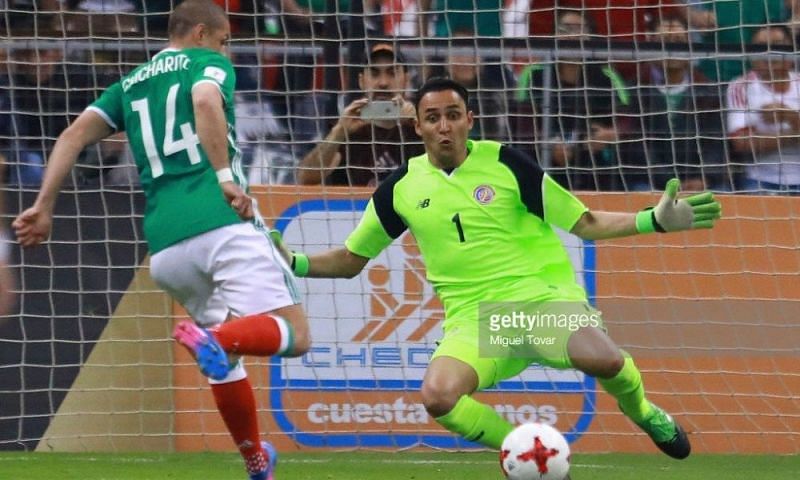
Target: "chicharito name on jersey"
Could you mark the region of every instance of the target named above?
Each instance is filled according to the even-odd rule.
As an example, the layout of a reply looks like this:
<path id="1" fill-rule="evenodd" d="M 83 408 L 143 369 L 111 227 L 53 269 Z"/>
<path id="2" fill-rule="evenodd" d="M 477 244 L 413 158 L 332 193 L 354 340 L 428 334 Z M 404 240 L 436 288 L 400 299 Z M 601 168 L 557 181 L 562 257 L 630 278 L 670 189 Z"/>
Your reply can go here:
<path id="1" fill-rule="evenodd" d="M 173 56 L 162 56 L 144 65 L 131 75 L 122 80 L 122 85 L 123 91 L 128 91 L 130 87 L 153 76 L 165 73 L 174 72 L 180 70 L 185 70 L 189 68 L 190 60 L 188 56 L 184 54 L 180 54 Z"/>

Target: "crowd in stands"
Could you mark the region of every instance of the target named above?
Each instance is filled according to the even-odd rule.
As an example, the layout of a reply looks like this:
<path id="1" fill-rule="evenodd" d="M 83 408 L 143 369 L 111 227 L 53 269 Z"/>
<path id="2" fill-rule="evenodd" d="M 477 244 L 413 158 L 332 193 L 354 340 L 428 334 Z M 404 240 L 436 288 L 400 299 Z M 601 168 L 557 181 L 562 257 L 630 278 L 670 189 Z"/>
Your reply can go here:
<path id="1" fill-rule="evenodd" d="M 721 51 L 755 49 L 797 52 L 800 32 L 800 0 L 614 0 L 219 0 L 231 13 L 234 39 L 279 40 L 285 46 L 308 44 L 336 32 L 339 37 L 383 39 L 369 42 L 342 42 L 358 54 L 346 57 L 336 72 L 339 90 L 328 88 L 320 54 L 251 49 L 232 54 L 237 70 L 237 128 L 252 182 L 357 186 L 374 185 L 406 158 L 423 152 L 408 111 L 410 92 L 428 76 L 448 76 L 465 85 L 471 93 L 469 105 L 477 120 L 470 136 L 507 142 L 530 153 L 561 183 L 576 191 L 658 191 L 671 176 L 681 178 L 684 188 L 753 193 L 800 194 L 800 80 L 794 55 L 704 57 L 693 60 L 667 53 L 658 58 L 624 62 L 592 56 L 559 54 L 537 61 L 494 58 L 475 50 L 454 48 L 440 57 L 408 58 L 398 37 L 482 40 L 502 37 L 539 38 L 578 42 L 602 40 L 615 48 L 647 49 L 660 42 L 667 52 L 692 44 L 714 45 Z M 115 50 L 74 51 L 56 47 L 32 47 L 1 52 L 0 63 L 0 148 L 8 185 L 29 186 L 40 184 L 46 157 L 58 133 L 109 84 L 146 56 L 146 52 Z M 3 32 L 22 38 L 64 38 L 69 36 L 164 39 L 168 13 L 177 0 L 4 0 Z M 87 152 L 75 182 L 88 185 L 135 182 L 135 172 L 122 135 Z M 364 121 L 357 117 L 367 98 L 396 100 L 405 113 L 395 121 Z"/>

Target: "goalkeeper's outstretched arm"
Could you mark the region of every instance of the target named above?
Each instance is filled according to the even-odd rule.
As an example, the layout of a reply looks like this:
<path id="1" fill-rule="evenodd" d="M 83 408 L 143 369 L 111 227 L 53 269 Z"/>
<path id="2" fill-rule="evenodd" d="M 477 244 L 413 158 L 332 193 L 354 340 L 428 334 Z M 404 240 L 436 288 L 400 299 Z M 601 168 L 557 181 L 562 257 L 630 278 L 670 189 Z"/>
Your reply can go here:
<path id="1" fill-rule="evenodd" d="M 635 222 L 636 214 L 630 213 L 595 211 L 586 211 L 570 232 L 585 240 L 598 240 L 623 237 L 637 234 Z"/>
<path id="2" fill-rule="evenodd" d="M 303 277 L 322 278 L 352 278 L 359 274 L 368 263 L 369 259 L 353 253 L 349 251 L 346 247 L 335 248 L 308 256 L 300 253 L 293 253 L 291 260 L 292 270 L 299 276 Z"/>
<path id="3" fill-rule="evenodd" d="M 710 191 L 678 199 L 679 181 L 673 178 L 667 184 L 664 194 L 656 207 L 643 210 L 637 213 L 603 212 L 586 211 L 570 231 L 585 240 L 597 240 L 624 237 L 642 233 L 663 232 L 674 232 L 695 229 L 705 229 L 712 228 L 715 221 L 721 217 L 721 206 Z"/>
<path id="4" fill-rule="evenodd" d="M 361 272 L 368 262 L 369 258 L 354 254 L 344 246 L 331 249 L 311 255 L 291 251 L 285 244 L 280 233 L 276 230 L 271 230 L 270 236 L 283 257 L 290 265 L 293 272 L 301 277 L 324 278 L 353 278 Z"/>
<path id="5" fill-rule="evenodd" d="M 277 246 L 295 274 L 300 277 L 331 278 L 352 278 L 359 274 L 370 260 L 380 254 L 405 228 L 395 232 L 393 236 L 387 233 L 376 210 L 374 198 L 378 193 L 368 203 L 363 215 L 356 228 L 345 241 L 343 246 L 311 255 L 307 255 L 299 252 L 291 252 L 284 243 L 279 232 L 271 231 L 272 242 Z M 391 186 L 389 179 L 378 187 L 378 192 Z"/>

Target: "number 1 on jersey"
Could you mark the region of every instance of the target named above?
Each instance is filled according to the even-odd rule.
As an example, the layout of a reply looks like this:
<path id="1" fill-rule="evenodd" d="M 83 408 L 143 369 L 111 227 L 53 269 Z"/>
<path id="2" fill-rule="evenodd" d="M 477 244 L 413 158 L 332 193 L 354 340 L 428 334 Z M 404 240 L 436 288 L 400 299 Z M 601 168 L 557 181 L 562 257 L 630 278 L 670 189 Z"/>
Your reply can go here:
<path id="1" fill-rule="evenodd" d="M 457 231 L 459 236 L 459 241 L 462 243 L 466 242 L 465 241 L 465 237 L 462 225 L 460 219 L 460 214 L 456 213 L 454 216 L 451 220 L 456 226 Z"/>
<path id="2" fill-rule="evenodd" d="M 174 135 L 177 95 L 180 84 L 176 83 L 170 87 L 166 100 L 165 121 L 165 129 L 162 150 L 165 157 L 185 150 L 192 165 L 200 162 L 201 158 L 198 146 L 200 142 L 198 137 L 192 129 L 191 124 L 187 122 L 180 125 L 181 139 L 175 140 Z M 155 179 L 164 173 L 162 158 L 158 151 L 154 135 L 148 102 L 147 98 L 131 101 L 131 109 L 139 114 L 140 120 L 142 139 L 151 169 L 151 176 Z"/>

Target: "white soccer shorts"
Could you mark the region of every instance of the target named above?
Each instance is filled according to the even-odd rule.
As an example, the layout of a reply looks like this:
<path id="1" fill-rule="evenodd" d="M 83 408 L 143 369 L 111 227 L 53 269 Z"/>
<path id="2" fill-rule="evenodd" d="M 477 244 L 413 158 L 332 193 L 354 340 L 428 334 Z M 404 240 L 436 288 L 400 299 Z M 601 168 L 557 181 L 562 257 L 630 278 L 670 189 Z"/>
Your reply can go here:
<path id="1" fill-rule="evenodd" d="M 150 263 L 151 275 L 158 285 L 182 305 L 197 324 L 207 328 L 224 322 L 230 314 L 237 317 L 267 312 L 299 303 L 294 275 L 268 236 L 258 230 L 251 223 L 241 223 L 218 228 L 179 242 L 153 255 Z"/>

